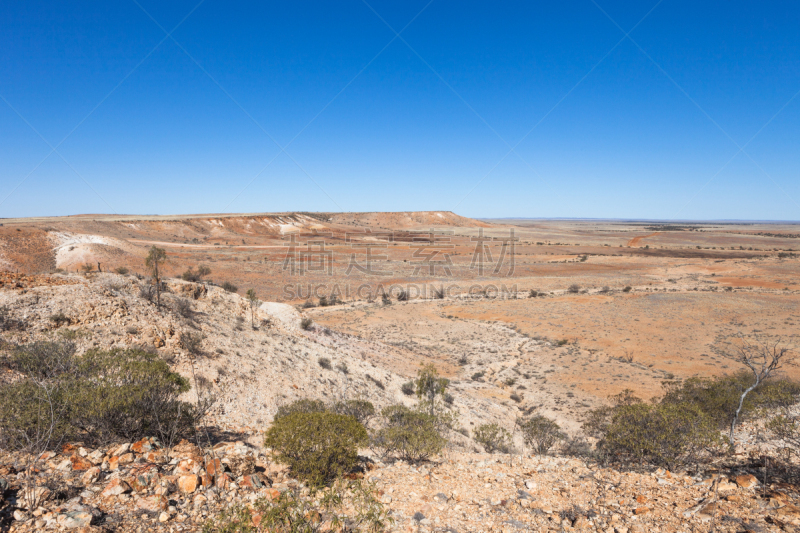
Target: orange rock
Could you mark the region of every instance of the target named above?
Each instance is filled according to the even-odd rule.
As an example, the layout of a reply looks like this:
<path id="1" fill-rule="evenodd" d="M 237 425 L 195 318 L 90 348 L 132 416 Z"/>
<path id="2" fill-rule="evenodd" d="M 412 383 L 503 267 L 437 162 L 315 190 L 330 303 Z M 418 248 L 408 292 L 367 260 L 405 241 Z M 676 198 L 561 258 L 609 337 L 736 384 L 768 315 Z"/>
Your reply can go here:
<path id="1" fill-rule="evenodd" d="M 189 458 L 183 460 L 179 462 L 174 471 L 175 475 L 195 474 L 199 473 L 202 468 L 202 465 L 199 459 L 195 458 Z"/>
<path id="2" fill-rule="evenodd" d="M 133 463 L 134 459 L 134 454 L 129 452 L 119 456 L 119 465 L 123 465 Z"/>
<path id="3" fill-rule="evenodd" d="M 93 467 L 91 462 L 84 458 L 74 453 L 70 458 L 72 466 L 72 470 L 80 471 L 81 470 L 87 470 Z"/>
<path id="4" fill-rule="evenodd" d="M 153 447 L 149 438 L 145 438 L 131 445 L 131 450 L 136 453 L 143 453 L 151 451 Z"/>
<path id="5" fill-rule="evenodd" d="M 169 459 L 168 455 L 161 451 L 149 451 L 151 452 L 146 452 L 143 456 L 146 461 L 150 463 L 159 464 L 163 464 L 169 462 Z"/>
<path id="6" fill-rule="evenodd" d="M 87 470 L 83 475 L 81 479 L 84 485 L 88 485 L 94 482 L 98 479 L 100 472 L 100 468 L 96 466 L 93 466 Z"/>
<path id="7" fill-rule="evenodd" d="M 136 499 L 136 507 L 139 509 L 154 512 L 165 511 L 168 507 L 168 500 L 164 496 L 153 495 Z"/>
<path id="8" fill-rule="evenodd" d="M 75 444 L 67 443 L 62 445 L 62 453 L 66 454 L 76 452 L 78 448 Z"/>
<path id="9" fill-rule="evenodd" d="M 118 478 L 112 480 L 101 493 L 101 496 L 104 497 L 114 496 L 126 493 L 131 491 L 131 487 L 124 481 Z"/>
<path id="10" fill-rule="evenodd" d="M 650 511 L 649 508 L 645 507 L 638 507 L 634 510 L 634 514 L 638 515 L 642 515 L 647 513 Z"/>
<path id="11" fill-rule="evenodd" d="M 647 502 L 648 500 L 645 496 L 641 495 L 637 495 L 636 498 L 636 502 L 640 504 L 648 503 Z"/>
<path id="12" fill-rule="evenodd" d="M 735 481 L 738 486 L 744 488 L 750 488 L 754 487 L 758 485 L 758 481 L 756 477 L 749 474 L 740 475 L 735 478 Z"/>
<path id="13" fill-rule="evenodd" d="M 132 469 L 130 473 L 131 475 L 127 480 L 132 489 L 138 492 L 146 489 L 155 485 L 159 478 L 158 466 L 146 463 Z"/>
<path id="14" fill-rule="evenodd" d="M 178 488 L 181 492 L 186 493 L 192 493 L 196 491 L 200 483 L 200 478 L 194 474 L 186 475 L 179 477 L 177 482 Z"/>
<path id="15" fill-rule="evenodd" d="M 225 468 L 220 459 L 215 459 L 207 458 L 206 465 L 206 472 L 209 476 L 213 477 L 218 474 L 224 472 Z"/>

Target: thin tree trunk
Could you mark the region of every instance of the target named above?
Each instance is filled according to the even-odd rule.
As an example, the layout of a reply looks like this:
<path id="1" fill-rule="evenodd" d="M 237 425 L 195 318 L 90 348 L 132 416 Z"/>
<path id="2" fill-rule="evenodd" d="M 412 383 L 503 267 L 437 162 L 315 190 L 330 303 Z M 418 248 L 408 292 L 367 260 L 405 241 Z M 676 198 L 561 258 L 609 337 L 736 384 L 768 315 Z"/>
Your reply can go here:
<path id="1" fill-rule="evenodd" d="M 734 445 L 734 431 L 740 415 L 746 395 L 758 386 L 761 380 L 757 378 L 755 384 L 745 390 L 740 397 L 740 399 L 738 407 L 731 422 L 729 437 L 729 443 L 732 448 Z"/>

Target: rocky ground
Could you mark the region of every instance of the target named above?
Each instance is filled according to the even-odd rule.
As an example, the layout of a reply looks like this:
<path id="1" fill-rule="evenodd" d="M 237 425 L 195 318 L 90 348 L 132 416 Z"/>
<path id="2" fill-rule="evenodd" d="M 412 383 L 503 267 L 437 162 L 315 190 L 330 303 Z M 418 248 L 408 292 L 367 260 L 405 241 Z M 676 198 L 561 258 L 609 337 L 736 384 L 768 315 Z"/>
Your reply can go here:
<path id="1" fill-rule="evenodd" d="M 762 485 L 756 475 L 759 469 L 742 466 L 725 474 L 686 475 L 662 470 L 642 473 L 622 472 L 577 459 L 453 453 L 416 465 L 364 456 L 364 473 L 359 475 L 374 485 L 375 495 L 390 512 L 392 531 L 598 531 L 614 533 L 700 531 L 796 531 L 800 524 L 797 488 L 783 484 Z M 281 466 L 271 461 L 268 451 L 242 442 L 221 442 L 204 450 L 184 441 L 170 449 L 161 449 L 156 441 L 148 439 L 90 450 L 77 445 L 65 445 L 60 453 L 47 452 L 38 463 L 38 486 L 30 483 L 22 467 L 30 457 L 0 456 L 0 486 L 3 490 L 4 506 L 0 512 L 3 528 L 14 532 L 53 531 L 181 532 L 200 531 L 209 519 L 233 503 L 252 502 L 260 498 L 275 499 L 282 491 L 293 490 L 308 499 L 310 493 Z"/>
<path id="2" fill-rule="evenodd" d="M 167 450 L 149 440 L 88 450 L 77 443 L 41 458 L 38 476 L 44 484 L 32 489 L 24 470 L 31 457 L 0 455 L 0 487 L 3 491 L 2 527 L 15 530 L 199 531 L 208 518 L 232 503 L 275 497 L 283 490 L 303 490 L 261 445 L 262 435 L 279 405 L 301 398 L 364 398 L 380 406 L 413 401 L 400 391 L 422 362 L 436 361 L 445 375 L 455 375 L 451 389 L 463 426 L 511 420 L 520 412 L 517 402 L 508 400 L 513 390 L 537 403 L 548 401 L 538 385 L 520 390 L 526 368 L 514 370 L 517 356 L 550 358 L 553 365 L 566 365 L 571 347 L 528 337 L 504 325 L 440 316 L 438 331 L 416 332 L 414 320 L 423 318 L 418 304 L 392 304 L 390 311 L 373 302 L 341 306 L 341 330 L 314 324 L 306 331 L 299 326 L 304 312 L 286 304 L 262 303 L 252 316 L 247 299 L 212 285 L 168 279 L 160 308 L 140 295 L 143 282 L 133 276 L 109 274 L 31 276 L 4 273 L 0 278 L 0 298 L 5 342 L 23 343 L 39 339 L 66 339 L 76 343 L 79 353 L 87 349 L 138 346 L 154 349 L 198 388 L 211 392 L 218 400 L 208 420 L 213 446 L 202 449 L 186 441 Z M 457 432 L 444 455 L 419 465 L 384 460 L 363 449 L 364 474 L 394 518 L 393 531 L 558 531 L 565 529 L 612 532 L 659 531 L 796 531 L 800 523 L 796 489 L 768 477 L 765 485 L 754 431 L 745 429 L 738 455 L 708 473 L 624 472 L 572 458 L 475 454 L 476 444 Z M 351 318 L 365 313 L 377 316 L 406 315 L 406 323 L 374 321 L 374 334 L 356 335 L 344 327 Z M 203 335 L 199 350 L 188 351 L 186 334 Z M 486 377 L 469 381 L 459 376 L 479 369 Z M 322 356 L 331 360 L 331 370 L 318 364 Z M 2 380 L 14 379 L 14 372 L 3 371 Z M 467 363 L 458 362 L 459 353 L 467 354 Z M 442 358 L 441 344 L 451 346 Z M 321 310 L 306 314 L 323 318 Z M 515 375 L 521 382 L 507 385 Z"/>

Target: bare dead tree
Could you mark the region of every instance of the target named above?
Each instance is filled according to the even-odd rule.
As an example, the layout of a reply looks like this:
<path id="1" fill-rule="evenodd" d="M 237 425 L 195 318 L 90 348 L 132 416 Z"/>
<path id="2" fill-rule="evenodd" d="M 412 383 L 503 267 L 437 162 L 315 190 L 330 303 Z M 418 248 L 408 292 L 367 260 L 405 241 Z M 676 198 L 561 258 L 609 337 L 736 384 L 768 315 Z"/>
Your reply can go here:
<path id="1" fill-rule="evenodd" d="M 763 341 L 757 337 L 752 343 L 740 335 L 741 344 L 735 350 L 734 359 L 749 368 L 755 379 L 752 385 L 745 389 L 741 394 L 737 408 L 731 421 L 729 440 L 730 446 L 734 447 L 734 433 L 746 396 L 763 382 L 770 377 L 788 361 L 791 351 L 786 347 L 781 345 L 781 338 L 773 342 Z"/>

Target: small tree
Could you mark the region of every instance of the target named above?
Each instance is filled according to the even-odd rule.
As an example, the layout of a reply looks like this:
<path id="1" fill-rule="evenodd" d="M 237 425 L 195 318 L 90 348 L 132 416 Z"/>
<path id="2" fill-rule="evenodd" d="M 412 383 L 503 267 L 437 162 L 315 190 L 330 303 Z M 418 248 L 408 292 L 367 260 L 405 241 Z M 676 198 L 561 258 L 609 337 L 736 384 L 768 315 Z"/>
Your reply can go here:
<path id="1" fill-rule="evenodd" d="M 159 266 L 161 263 L 165 262 L 167 258 L 165 250 L 157 247 L 154 244 L 150 249 L 145 260 L 145 265 L 150 271 L 155 283 L 156 291 L 156 300 L 157 306 L 160 306 L 160 284 L 161 282 Z"/>
<path id="2" fill-rule="evenodd" d="M 526 445 L 534 449 L 535 452 L 541 455 L 546 454 L 558 441 L 563 440 L 565 436 L 556 422 L 541 415 L 536 415 L 526 419 L 518 420 L 517 424 L 522 433 L 523 439 Z"/>
<path id="3" fill-rule="evenodd" d="M 736 348 L 735 358 L 752 372 L 755 380 L 752 385 L 743 391 L 739 399 L 739 403 L 731 422 L 729 436 L 730 447 L 734 447 L 734 433 L 746 396 L 752 391 L 761 385 L 763 381 L 767 379 L 783 366 L 790 353 L 788 348 L 780 346 L 781 340 L 770 343 L 756 339 L 752 344 L 740 336 L 742 344 Z"/>
<path id="4" fill-rule="evenodd" d="M 507 453 L 511 446 L 511 435 L 506 429 L 496 424 L 484 424 L 475 428 L 474 435 L 474 440 L 480 444 L 488 454 L 496 452 Z"/>
<path id="5" fill-rule="evenodd" d="M 253 288 L 249 288 L 246 294 L 247 299 L 248 299 L 251 311 L 251 327 L 255 328 L 255 311 L 260 303 L 255 291 Z"/>

